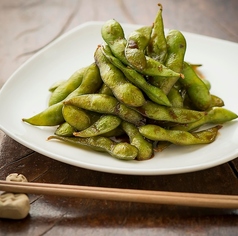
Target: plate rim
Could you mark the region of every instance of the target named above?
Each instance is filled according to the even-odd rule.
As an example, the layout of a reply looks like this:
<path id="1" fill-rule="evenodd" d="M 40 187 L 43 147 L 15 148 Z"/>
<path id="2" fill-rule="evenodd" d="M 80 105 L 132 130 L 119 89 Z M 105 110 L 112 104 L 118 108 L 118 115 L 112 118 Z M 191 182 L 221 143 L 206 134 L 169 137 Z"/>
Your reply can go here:
<path id="1" fill-rule="evenodd" d="M 175 174 L 191 172 L 207 169 L 224 163 L 233 159 L 237 157 L 237 152 L 231 155 L 224 160 L 216 161 L 214 166 L 214 161 L 202 164 L 198 166 L 190 166 L 182 168 L 175 168 L 168 170 L 153 170 L 140 170 L 142 169 L 135 170 L 134 168 L 132 173 L 131 170 L 123 170 L 120 168 L 115 168 L 111 169 L 107 167 L 99 166 L 86 163 L 77 163 L 77 160 L 72 160 L 62 161 L 62 158 L 57 154 L 51 155 L 53 154 L 43 149 L 29 143 L 25 140 L 18 137 L 17 135 L 10 132 L 4 127 L 0 124 L 0 129 L 10 137 L 21 144 L 41 154 L 51 158 L 58 161 L 83 168 L 92 170 L 96 171 L 100 171 L 110 173 L 122 174 L 139 175 L 160 175 Z M 75 27 L 62 35 L 40 50 L 28 59 L 20 66 L 13 73 L 3 85 L 0 91 L 0 98 L 1 95 L 9 85 L 16 74 L 23 68 L 31 61 L 35 58 L 44 53 L 47 49 L 51 47 L 57 43 L 60 43 L 62 39 L 66 38 L 70 35 L 79 30 L 89 26 L 100 26 L 106 22 L 100 21 L 89 21 Z M 181 32 L 198 38 L 202 38 L 210 40 L 216 40 L 220 42 L 230 43 L 237 46 L 237 43 L 217 38 L 214 38 L 209 36 L 196 34 L 183 31 Z M 122 23 L 121 26 L 132 28 L 141 26 L 142 25 Z"/>

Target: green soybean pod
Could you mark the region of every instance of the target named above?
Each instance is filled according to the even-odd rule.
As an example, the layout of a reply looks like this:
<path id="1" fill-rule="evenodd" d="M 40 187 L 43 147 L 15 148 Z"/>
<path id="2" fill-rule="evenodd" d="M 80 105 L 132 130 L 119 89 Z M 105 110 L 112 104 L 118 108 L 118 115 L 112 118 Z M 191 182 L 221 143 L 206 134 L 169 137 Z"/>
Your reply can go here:
<path id="1" fill-rule="evenodd" d="M 130 144 L 138 148 L 138 154 L 136 158 L 138 160 L 147 160 L 151 158 L 153 154 L 153 148 L 152 143 L 151 143 L 144 138 L 140 133 L 137 127 L 134 125 L 128 122 L 123 121 L 121 125 L 123 130 L 126 132 L 129 137 L 130 141 Z"/>
<path id="2" fill-rule="evenodd" d="M 201 81 L 201 80 L 190 65 L 188 63 L 184 62 L 183 75 L 184 73 L 184 79 L 179 78 L 179 82 L 183 85 L 186 90 L 188 95 L 195 107 L 199 110 L 206 110 L 210 107 L 212 99 L 211 95 L 208 88 L 207 87 L 204 82 Z"/>
<path id="3" fill-rule="evenodd" d="M 72 137 L 74 132 L 77 130 L 69 124 L 70 123 L 65 122 L 63 123 L 57 127 L 57 128 L 54 133 L 56 135 L 70 137 Z"/>
<path id="4" fill-rule="evenodd" d="M 52 126 L 59 125 L 65 122 L 62 112 L 63 105 L 63 101 L 62 101 L 50 106 L 41 112 L 29 118 L 23 118 L 22 120 L 32 125 L 41 126 Z M 84 75 L 83 81 L 82 82 L 80 86 L 67 96 L 64 100 L 67 99 L 83 94 L 92 93 L 96 92 L 101 86 L 102 82 L 98 68 L 95 63 L 92 63 L 88 68 Z"/>
<path id="5" fill-rule="evenodd" d="M 177 107 L 167 107 L 154 103 L 150 101 L 147 101 L 144 105 L 138 108 L 132 108 L 137 111 L 144 116 L 151 119 L 161 121 L 167 121 L 177 123 L 181 123 L 185 124 L 189 123 L 194 122 L 200 119 L 207 114 L 204 112 L 193 110 L 186 109 Z"/>
<path id="6" fill-rule="evenodd" d="M 63 104 L 64 103 L 60 102 L 58 103 L 48 107 L 44 110 L 29 118 L 24 118 L 22 119 L 23 121 L 32 125 L 39 126 L 52 126 L 59 125 L 65 122 L 62 112 Z"/>
<path id="7" fill-rule="evenodd" d="M 53 135 L 53 136 L 48 137 L 48 140 L 56 139 L 82 147 L 83 146 L 87 146 L 97 151 L 106 152 L 107 152 L 112 156 L 118 159 L 125 160 L 134 160 L 138 154 L 138 152 L 137 148 L 130 144 L 125 142 L 119 143 L 117 143 L 106 137 L 98 136 L 86 138 L 78 137 L 65 137 Z"/>
<path id="8" fill-rule="evenodd" d="M 60 86 L 66 82 L 66 80 L 58 80 L 52 84 L 49 88 L 48 91 L 52 93 L 53 93 L 56 88 Z"/>
<path id="9" fill-rule="evenodd" d="M 66 122 L 76 129 L 77 130 L 83 130 L 87 128 L 91 125 L 91 120 L 89 114 L 82 109 L 79 108 L 74 106 L 68 105 L 64 105 L 62 111 L 63 116 Z"/>
<path id="10" fill-rule="evenodd" d="M 112 91 L 104 82 L 98 92 L 100 94 L 106 94 L 112 96 L 114 96 Z"/>
<path id="11" fill-rule="evenodd" d="M 170 30 L 167 35 L 166 37 L 167 45 L 167 57 L 165 62 L 165 66 L 170 69 L 178 73 L 182 73 L 184 60 L 186 49 L 186 40 L 184 36 L 180 31 L 176 30 Z M 180 77 L 178 76 L 173 76 L 169 77 L 155 77 L 153 78 L 164 93 L 167 94 L 169 93 L 171 89 L 175 84 Z"/>
<path id="12" fill-rule="evenodd" d="M 177 88 L 173 87 L 172 87 L 169 92 L 167 96 L 172 105 L 172 107 L 184 108 L 183 107 L 183 98 L 181 94 Z"/>
<path id="13" fill-rule="evenodd" d="M 109 132 L 113 130 L 118 127 L 121 123 L 121 119 L 119 117 L 111 115 L 102 115 L 97 121 L 88 127 L 87 127 L 81 131 L 74 132 L 73 135 L 77 137 L 91 137 L 101 135 Z"/>
<path id="14" fill-rule="evenodd" d="M 117 141 L 120 137 L 121 136 L 125 134 L 124 130 L 120 127 L 122 126 L 119 126 L 114 129 L 108 132 L 103 134 L 104 137 L 109 137 L 113 139 L 117 139 Z"/>
<path id="15" fill-rule="evenodd" d="M 128 64 L 128 62 L 125 56 L 125 49 L 127 42 L 127 41 L 125 38 L 124 30 L 123 29 L 119 22 L 114 19 L 111 19 L 106 22 L 103 25 L 101 29 L 101 33 L 102 37 L 107 44 L 108 44 L 114 55 L 116 57 L 125 64 Z"/>
<path id="16" fill-rule="evenodd" d="M 214 107 L 221 107 L 225 105 L 223 99 L 222 99 L 219 97 L 213 94 L 211 94 L 211 102 L 210 106 L 211 108 Z"/>
<path id="17" fill-rule="evenodd" d="M 200 119 L 200 120 L 184 125 L 177 125 L 171 128 L 174 129 L 178 130 L 191 131 L 199 128 L 203 125 L 208 124 L 222 124 L 233 120 L 238 118 L 237 114 L 225 108 L 221 107 L 214 107 L 212 108 L 205 113 L 207 114 Z"/>
<path id="18" fill-rule="evenodd" d="M 102 48 L 99 46 L 96 50 L 94 57 L 100 71 L 100 74 L 103 81 L 112 91 L 115 97 L 121 102 L 129 106 L 136 107 L 143 105 L 145 101 L 144 95 L 143 94 L 140 89 L 128 81 L 125 77 L 125 75 L 106 58 L 102 51 Z"/>
<path id="19" fill-rule="evenodd" d="M 147 63 L 146 59 L 145 50 L 149 42 L 151 34 L 152 28 L 151 26 L 144 26 L 140 28 L 131 32 L 127 39 L 127 44 L 125 48 L 125 56 L 129 64 L 133 66 L 135 68 L 139 70 L 141 70 L 145 68 Z"/>
<path id="20" fill-rule="evenodd" d="M 122 71 L 128 80 L 139 88 L 153 101 L 159 104 L 167 106 L 171 106 L 171 104 L 169 100 L 163 91 L 159 88 L 148 83 L 144 77 L 139 73 L 133 69 L 125 65 L 117 58 L 112 55 L 110 48 L 107 45 L 103 47 L 103 53 L 112 64 Z"/>
<path id="21" fill-rule="evenodd" d="M 134 68 L 127 60 L 125 56 L 125 49 L 127 44 L 122 27 L 116 20 L 113 19 L 108 21 L 102 26 L 101 33 L 104 40 L 109 46 L 113 53 L 115 57 L 116 57 L 120 60 L 125 64 L 130 66 L 137 70 L 139 72 L 145 75 L 156 76 L 182 76 L 181 74 L 174 71 L 168 68 L 158 61 L 154 60 L 154 59 L 147 56 L 146 57 L 146 64 L 145 68 L 141 69 Z"/>
<path id="22" fill-rule="evenodd" d="M 186 131 L 176 130 L 168 130 L 156 125 L 146 125 L 139 127 L 139 132 L 145 137 L 152 140 L 157 141 L 167 141 L 177 145 L 187 145 L 204 144 L 208 144 L 212 142 L 216 139 L 218 131 L 221 127 L 220 125 L 197 132 L 191 133 Z"/>
<path id="23" fill-rule="evenodd" d="M 103 114 L 109 114 L 118 116 L 122 119 L 126 121 L 130 122 L 138 126 L 144 124 L 146 120 L 143 116 L 136 111 L 129 107 L 121 103 L 115 98 L 111 96 L 104 94 L 84 94 L 86 95 L 77 96 L 65 101 L 64 104 L 67 104 L 79 107 L 80 108 Z"/>
<path id="24" fill-rule="evenodd" d="M 201 118 L 200 120 L 186 124 L 179 124 L 171 127 L 170 129 L 175 130 L 189 131 L 190 132 L 196 130 L 206 124 L 222 124 L 238 118 L 237 114 L 229 110 L 222 107 L 215 107 L 206 112 L 206 115 Z M 166 141 L 162 141 L 157 144 L 155 149 L 158 151 L 161 151 L 168 147 L 171 143 Z"/>
<path id="25" fill-rule="evenodd" d="M 155 18 L 152 31 L 151 36 L 147 49 L 147 54 L 154 59 L 161 62 L 163 64 L 167 55 L 167 44 L 165 36 L 163 18 L 162 13 L 163 9 L 161 4 L 159 2 L 158 6 L 160 7 Z"/>
<path id="26" fill-rule="evenodd" d="M 50 106 L 59 102 L 63 100 L 72 92 L 78 87 L 79 87 L 82 82 L 84 74 L 87 69 L 87 67 L 83 67 L 85 68 L 82 68 L 73 73 L 68 80 L 58 86 L 52 93 L 49 100 L 49 106 Z"/>

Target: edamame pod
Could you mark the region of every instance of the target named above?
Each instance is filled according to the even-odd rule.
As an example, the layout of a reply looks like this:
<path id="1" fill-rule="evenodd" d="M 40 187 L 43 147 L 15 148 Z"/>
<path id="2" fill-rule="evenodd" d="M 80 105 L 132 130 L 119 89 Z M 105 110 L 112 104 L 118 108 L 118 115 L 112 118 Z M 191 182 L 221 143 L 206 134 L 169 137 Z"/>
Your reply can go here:
<path id="1" fill-rule="evenodd" d="M 84 74 L 87 69 L 87 67 L 83 67 L 85 68 L 82 68 L 73 73 L 67 81 L 57 87 L 52 93 L 49 100 L 49 106 L 50 106 L 59 102 L 63 100 L 72 92 L 78 87 L 79 87 L 82 82 Z"/>
<path id="2" fill-rule="evenodd" d="M 172 87 L 169 92 L 167 96 L 172 105 L 172 107 L 184 108 L 183 107 L 183 98 L 179 91 L 179 90 L 174 87 Z"/>
<path id="3" fill-rule="evenodd" d="M 52 126 L 59 125 L 65 122 L 62 112 L 63 105 L 63 101 L 61 101 L 47 108 L 43 111 L 29 118 L 24 118 L 22 119 L 23 121 L 33 125 L 40 126 Z M 80 86 L 66 97 L 66 99 L 69 99 L 75 96 L 81 95 L 82 94 L 93 93 L 97 91 L 100 87 L 102 83 L 102 81 L 100 75 L 99 70 L 95 63 L 94 63 L 90 65 L 85 73 L 83 80 Z"/>
<path id="4" fill-rule="evenodd" d="M 66 122 L 62 123 L 64 124 L 59 125 L 55 131 L 54 135 L 55 133 L 55 135 L 64 136 L 70 137 L 74 135 L 73 134 L 76 130 L 76 129 Z"/>
<path id="5" fill-rule="evenodd" d="M 139 160 L 146 160 L 151 158 L 153 154 L 153 150 L 152 143 L 144 139 L 144 138 L 140 133 L 137 127 L 132 124 L 128 122 L 123 121 L 121 125 L 123 130 L 126 132 L 129 137 L 130 141 L 130 144 L 134 146 L 138 149 L 138 154 L 136 159 Z"/>
<path id="6" fill-rule="evenodd" d="M 200 120 L 184 125 L 177 125 L 173 127 L 170 128 L 172 129 L 188 131 L 191 131 L 196 129 L 200 127 L 205 124 L 222 124 L 238 118 L 237 114 L 229 110 L 222 107 L 215 107 L 206 112 L 206 115 L 201 118 Z"/>
<path id="7" fill-rule="evenodd" d="M 97 121 L 87 128 L 84 129 L 84 130 L 76 132 L 73 133 L 74 136 L 81 137 L 91 137 L 101 135 L 105 133 L 107 133 L 113 130 L 120 125 L 121 121 L 121 120 L 119 117 L 111 115 L 102 115 Z"/>
<path id="8" fill-rule="evenodd" d="M 145 137 L 151 140 L 158 141 L 167 141 L 177 145 L 189 145 L 202 144 L 206 144 L 210 143 L 214 141 L 217 135 L 218 131 L 221 127 L 220 125 L 205 130 L 193 133 L 190 133 L 186 131 L 176 130 L 167 130 L 159 126 L 155 125 L 147 125 L 139 127 L 139 132 Z"/>
<path id="9" fill-rule="evenodd" d="M 128 64 L 128 62 L 124 54 L 125 53 L 125 49 L 127 42 L 127 41 L 125 38 L 124 31 L 120 24 L 120 23 L 113 19 L 111 19 L 106 22 L 103 25 L 101 29 L 101 33 L 102 37 L 104 40 L 110 47 L 115 57 L 116 57 L 120 60 L 125 64 Z"/>
<path id="10" fill-rule="evenodd" d="M 65 80 L 60 80 L 55 82 L 49 87 L 48 91 L 49 89 L 49 92 L 53 93 L 55 89 L 67 81 Z"/>
<path id="11" fill-rule="evenodd" d="M 154 59 L 161 62 L 162 63 L 164 63 L 167 53 L 167 44 L 164 32 L 164 26 L 162 14 L 163 9 L 161 4 L 159 3 L 158 5 L 160 8 L 155 18 L 151 35 L 150 41 L 147 48 L 147 55 Z"/>
<path id="12" fill-rule="evenodd" d="M 90 117 L 84 110 L 74 106 L 68 105 L 64 105 L 62 111 L 63 116 L 65 121 L 77 130 L 83 130 L 87 128 L 91 125 L 91 121 Z"/>
<path id="13" fill-rule="evenodd" d="M 106 94 L 112 96 L 114 96 L 110 88 L 109 88 L 104 82 L 98 92 L 100 94 Z"/>
<path id="14" fill-rule="evenodd" d="M 167 49 L 168 55 L 165 62 L 165 65 L 171 69 L 179 73 L 181 73 L 183 69 L 183 65 L 184 59 L 185 54 L 187 45 L 186 44 L 186 40 L 184 36 L 181 31 L 173 29 L 174 30 L 169 30 L 169 31 L 166 37 L 167 46 L 168 48 Z"/>
<path id="15" fill-rule="evenodd" d="M 114 139 L 118 139 L 120 136 L 125 134 L 124 130 L 120 127 L 122 126 L 119 126 L 114 129 L 108 132 L 103 134 L 104 137 L 109 137 Z"/>
<path id="16" fill-rule="evenodd" d="M 211 94 L 211 102 L 210 106 L 211 108 L 214 107 L 221 107 L 225 105 L 223 100 L 219 97 L 215 95 Z"/>
<path id="17" fill-rule="evenodd" d="M 237 118 L 238 116 L 233 112 L 224 108 L 220 107 L 214 107 L 206 113 L 207 114 L 200 119 L 200 120 L 187 124 L 184 124 L 176 125 L 169 128 L 172 130 L 190 131 L 189 132 L 196 130 L 202 126 L 206 124 L 222 124 L 226 122 L 228 122 Z M 159 142 L 156 146 L 156 151 L 161 151 L 167 148 L 171 144 L 170 142 L 162 141 L 163 142 Z"/>
<path id="18" fill-rule="evenodd" d="M 181 32 L 177 30 L 170 30 L 167 35 L 166 37 L 167 45 L 167 57 L 165 62 L 165 66 L 170 69 L 178 73 L 182 73 L 183 69 L 184 58 L 186 50 L 186 42 L 185 38 Z M 171 77 L 153 77 L 157 84 L 165 94 L 168 94 L 172 88 L 179 78 L 179 76 L 175 76 Z"/>
<path id="19" fill-rule="evenodd" d="M 94 56 L 97 65 L 98 65 L 100 72 L 101 77 L 103 81 L 112 91 L 115 97 L 121 102 L 129 106 L 136 107 L 143 105 L 145 101 L 145 99 L 142 92 L 141 92 L 139 88 L 132 84 L 126 79 L 124 74 L 116 67 L 110 62 L 108 60 L 104 55 L 100 46 L 96 49 Z"/>
<path id="20" fill-rule="evenodd" d="M 63 104 L 64 103 L 60 102 L 51 106 L 50 106 L 41 112 L 29 118 L 23 118 L 22 120 L 32 125 L 39 126 L 52 126 L 59 125 L 65 122 L 62 112 Z"/>
<path id="21" fill-rule="evenodd" d="M 93 137 L 86 138 L 76 137 L 67 137 L 57 136 L 56 135 L 48 137 L 48 140 L 57 139 L 62 141 L 80 146 L 87 146 L 97 151 L 107 152 L 112 156 L 118 159 L 125 160 L 134 160 L 138 154 L 138 152 L 137 148 L 132 145 L 129 144 L 124 142 L 120 143 L 117 143 L 106 137 L 97 136 Z"/>
<path id="22" fill-rule="evenodd" d="M 177 123 L 182 123 L 186 124 L 189 123 L 194 122 L 202 118 L 202 117 L 207 113 L 198 111 L 185 109 L 181 108 L 171 107 L 167 107 L 160 105 L 154 103 L 148 100 L 144 105 L 138 108 L 132 108 L 134 109 L 144 116 L 154 120 L 165 121 L 167 121 Z"/>
<path id="23" fill-rule="evenodd" d="M 146 57 L 146 65 L 144 69 L 139 70 L 131 65 L 130 64 L 127 60 L 125 56 L 125 49 L 127 42 L 127 41 L 124 36 L 124 32 L 121 26 L 116 20 L 113 19 L 108 21 L 102 26 L 101 33 L 104 40 L 109 46 L 112 51 L 115 57 L 116 57 L 123 62 L 123 63 L 132 67 L 142 74 L 153 76 L 181 76 L 181 74 L 173 71 L 166 67 L 161 63 L 147 56 Z"/>
<path id="24" fill-rule="evenodd" d="M 171 106 L 171 104 L 169 100 L 162 90 L 159 88 L 154 86 L 147 82 L 143 76 L 141 74 L 134 70 L 129 67 L 125 66 L 121 61 L 112 55 L 110 48 L 107 45 L 103 47 L 103 53 L 112 64 L 122 71 L 128 80 L 142 90 L 150 99 L 156 103 L 167 106 Z"/>
<path id="25" fill-rule="evenodd" d="M 179 82 L 183 85 L 187 92 L 189 97 L 190 98 L 192 102 L 198 110 L 206 110 L 210 107 L 212 98 L 208 88 L 207 87 L 201 80 L 197 75 L 193 69 L 188 63 L 184 62 L 183 75 L 184 73 L 184 79 L 179 78 Z"/>
<path id="26" fill-rule="evenodd" d="M 208 90 L 211 90 L 211 84 L 209 80 L 208 82 L 208 80 L 204 78 L 199 78 L 203 81 L 201 82 L 205 82 L 203 83 L 207 86 Z"/>
<path id="27" fill-rule="evenodd" d="M 223 107 L 225 105 L 223 100 L 219 97 L 215 95 L 211 94 L 211 101 L 210 105 L 207 110 L 208 110 L 214 107 Z M 185 107 L 183 108 L 192 109 L 197 109 L 193 102 L 192 102 L 190 98 L 186 92 L 185 90 L 184 101 L 183 105 Z"/>
<path id="28" fill-rule="evenodd" d="M 127 44 L 125 48 L 125 56 L 129 64 L 133 67 L 139 70 L 143 70 L 146 66 L 147 60 L 146 62 L 146 57 L 144 52 L 149 42 L 151 33 L 152 31 L 152 27 L 150 26 L 144 26 L 134 31 L 128 36 L 127 40 Z"/>
<path id="29" fill-rule="evenodd" d="M 84 109 L 96 112 L 105 114 L 109 114 L 118 116 L 122 119 L 132 123 L 138 126 L 144 124 L 146 120 L 142 115 L 130 108 L 121 103 L 115 98 L 111 96 L 104 94 L 84 94 L 86 95 L 77 96 L 65 101 L 64 104 L 68 104 L 76 106 L 81 108 Z"/>

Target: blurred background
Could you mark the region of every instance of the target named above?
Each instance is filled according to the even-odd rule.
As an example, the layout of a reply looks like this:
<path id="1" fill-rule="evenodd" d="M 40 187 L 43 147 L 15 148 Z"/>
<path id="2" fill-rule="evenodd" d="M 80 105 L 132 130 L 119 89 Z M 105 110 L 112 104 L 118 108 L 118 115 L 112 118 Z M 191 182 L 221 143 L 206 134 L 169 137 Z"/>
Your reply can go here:
<path id="1" fill-rule="evenodd" d="M 158 9 L 157 5 L 159 1 L 163 6 L 163 15 L 165 28 L 175 28 L 184 31 L 216 37 L 236 42 L 238 42 L 238 1 L 230 0 L 160 0 L 97 0 L 18 0 L 0 0 L 0 63 L 1 67 L 0 72 L 0 88 L 16 69 L 36 52 L 64 33 L 84 22 L 91 21 L 105 21 L 109 19 L 114 18 L 121 23 L 141 24 L 144 25 L 151 24 Z M 232 24 L 236 26 L 233 30 L 227 29 L 227 25 Z M 143 8 L 143 14 L 137 14 L 137 12 L 141 12 Z M 212 10 L 216 5 L 216 11 Z M 226 9 L 224 12 L 224 4 Z"/>

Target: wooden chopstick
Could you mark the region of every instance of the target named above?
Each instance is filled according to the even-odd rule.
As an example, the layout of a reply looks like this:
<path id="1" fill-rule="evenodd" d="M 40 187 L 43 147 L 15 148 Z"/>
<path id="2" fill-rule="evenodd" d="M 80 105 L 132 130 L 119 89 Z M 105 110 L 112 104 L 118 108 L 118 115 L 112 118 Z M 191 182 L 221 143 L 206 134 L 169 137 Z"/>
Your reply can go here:
<path id="1" fill-rule="evenodd" d="M 145 203 L 162 204 L 174 205 L 191 206 L 197 207 L 220 208 L 238 208 L 238 196 L 231 195 L 206 194 L 173 192 L 161 191 L 139 190 L 129 189 L 109 188 L 99 187 L 79 186 L 73 185 L 53 184 L 43 183 L 21 182 L 15 182 L 0 180 L 0 190 L 9 192 L 35 194 L 50 195 L 72 197 L 89 198 L 93 199 L 108 200 L 120 201 L 137 202 Z"/>

